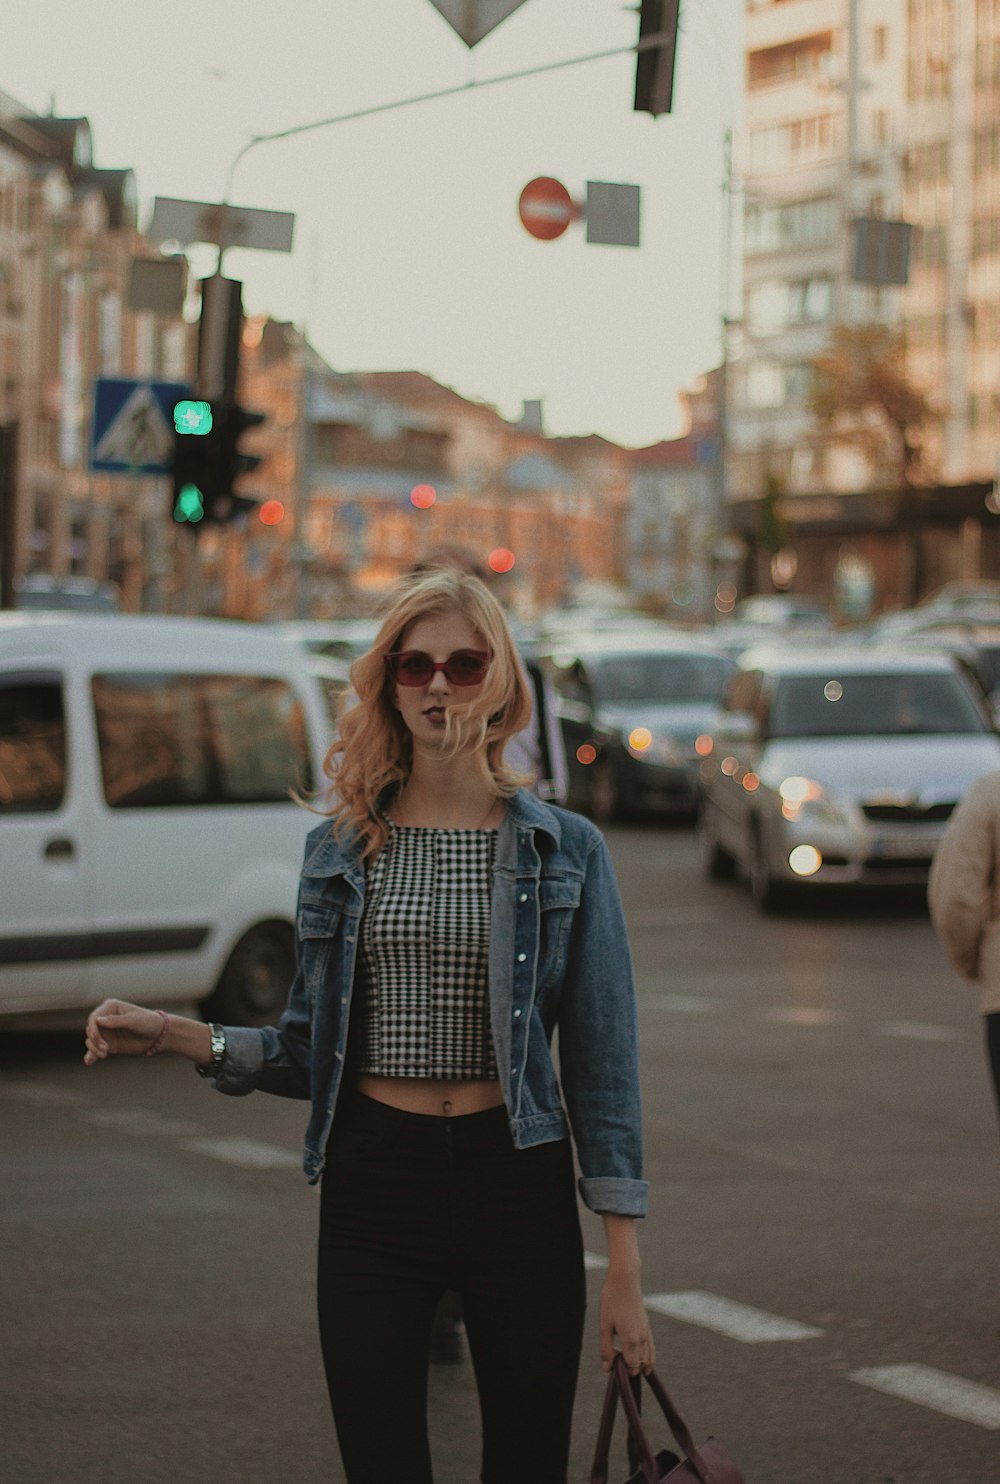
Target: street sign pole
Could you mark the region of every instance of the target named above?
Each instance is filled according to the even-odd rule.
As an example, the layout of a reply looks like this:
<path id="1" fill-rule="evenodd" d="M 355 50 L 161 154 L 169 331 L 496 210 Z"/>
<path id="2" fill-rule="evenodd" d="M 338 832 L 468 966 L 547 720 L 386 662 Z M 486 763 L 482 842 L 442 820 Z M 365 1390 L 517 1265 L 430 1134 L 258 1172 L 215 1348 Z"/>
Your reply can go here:
<path id="1" fill-rule="evenodd" d="M 0 609 L 11 609 L 15 607 L 14 582 L 16 564 L 17 504 L 17 424 L 0 425 Z"/>

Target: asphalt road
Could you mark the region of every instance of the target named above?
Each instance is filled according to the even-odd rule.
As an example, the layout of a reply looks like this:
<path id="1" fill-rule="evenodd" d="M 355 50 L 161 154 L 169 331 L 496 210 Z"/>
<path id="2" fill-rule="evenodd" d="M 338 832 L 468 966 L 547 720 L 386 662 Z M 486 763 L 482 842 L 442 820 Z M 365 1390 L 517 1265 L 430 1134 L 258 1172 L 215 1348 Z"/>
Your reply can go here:
<path id="1" fill-rule="evenodd" d="M 640 983 L 651 1214 L 642 1231 L 645 1286 L 665 1378 L 697 1437 L 717 1433 L 753 1484 L 988 1484 L 1000 1479 L 1000 1302 L 997 1279 L 1000 1149 L 973 997 L 949 972 L 919 902 L 838 900 L 773 920 L 758 916 L 740 887 L 703 882 L 692 837 L 682 828 L 611 831 Z M 334 1484 L 342 1480 L 323 1387 L 312 1305 L 316 1196 L 298 1171 L 304 1105 L 259 1097 L 236 1100 L 214 1096 L 186 1066 L 164 1058 L 83 1068 L 77 1037 L 0 1035 L 0 1476 L 4 1484 L 162 1484 L 184 1478 L 248 1484 Z M 473 1484 L 478 1477 L 476 1401 L 468 1363 L 433 1371 L 431 1416 L 438 1484 Z M 591 1321 L 580 1386 L 571 1480 L 587 1481 L 603 1386 Z M 601 1224 L 585 1214 L 593 1322 L 600 1282 Z"/>

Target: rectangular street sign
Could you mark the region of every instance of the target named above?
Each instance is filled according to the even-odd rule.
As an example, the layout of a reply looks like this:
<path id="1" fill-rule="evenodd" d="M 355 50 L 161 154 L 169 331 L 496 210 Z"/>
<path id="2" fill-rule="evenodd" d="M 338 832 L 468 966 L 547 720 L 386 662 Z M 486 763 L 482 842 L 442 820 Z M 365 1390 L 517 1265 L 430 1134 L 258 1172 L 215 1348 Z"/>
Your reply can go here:
<path id="1" fill-rule="evenodd" d="M 640 246 L 640 187 L 632 184 L 588 181 L 585 210 L 586 240 L 589 244 Z"/>
<path id="2" fill-rule="evenodd" d="M 198 242 L 214 243 L 223 248 L 241 247 L 284 252 L 292 252 L 295 214 L 256 208 L 155 197 L 152 219 L 145 235 L 152 242 L 176 241 L 183 244 Z"/>
<path id="3" fill-rule="evenodd" d="M 121 378 L 98 378 L 94 383 L 90 470 L 130 476 L 168 474 L 172 469 L 174 440 L 173 408 L 175 403 L 191 395 L 190 388 L 185 384 Z"/>

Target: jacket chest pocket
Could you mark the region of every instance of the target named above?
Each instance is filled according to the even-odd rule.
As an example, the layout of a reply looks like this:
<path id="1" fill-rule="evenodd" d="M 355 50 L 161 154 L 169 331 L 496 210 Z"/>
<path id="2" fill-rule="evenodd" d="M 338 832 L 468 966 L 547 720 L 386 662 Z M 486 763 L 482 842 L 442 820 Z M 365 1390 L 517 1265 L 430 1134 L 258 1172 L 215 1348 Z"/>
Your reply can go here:
<path id="1" fill-rule="evenodd" d="M 543 877 L 539 882 L 539 920 L 540 926 L 538 986 L 539 993 L 552 983 L 560 981 L 565 967 L 570 933 L 575 913 L 580 903 L 582 882 L 571 877 Z"/>
<path id="2" fill-rule="evenodd" d="M 349 888 L 337 886 L 325 891 L 321 898 L 301 901 L 297 918 L 297 932 L 300 963 L 311 999 L 314 1003 L 330 972 L 331 964 L 341 957 L 356 939 L 359 917 L 357 897 Z"/>

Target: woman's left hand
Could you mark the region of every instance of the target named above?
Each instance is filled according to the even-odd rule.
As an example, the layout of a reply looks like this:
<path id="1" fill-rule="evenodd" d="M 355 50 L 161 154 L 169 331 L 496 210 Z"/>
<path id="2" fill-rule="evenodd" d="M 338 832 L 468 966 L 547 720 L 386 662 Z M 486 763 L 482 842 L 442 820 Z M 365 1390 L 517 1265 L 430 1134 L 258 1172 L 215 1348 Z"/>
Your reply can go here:
<path id="1" fill-rule="evenodd" d="M 600 1302 L 600 1348 L 602 1369 L 608 1373 L 612 1366 L 617 1340 L 630 1374 L 649 1373 L 655 1365 L 656 1352 L 648 1316 L 644 1306 L 639 1277 L 625 1272 L 616 1274 L 612 1268 L 605 1279 Z"/>

